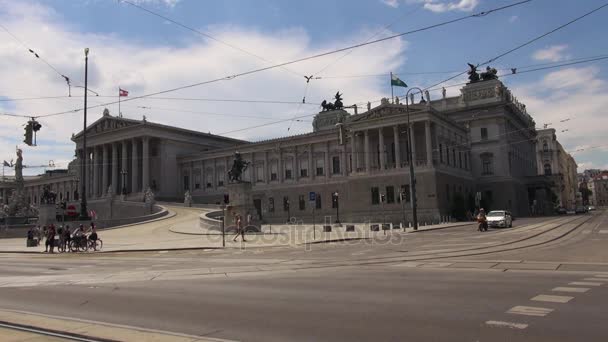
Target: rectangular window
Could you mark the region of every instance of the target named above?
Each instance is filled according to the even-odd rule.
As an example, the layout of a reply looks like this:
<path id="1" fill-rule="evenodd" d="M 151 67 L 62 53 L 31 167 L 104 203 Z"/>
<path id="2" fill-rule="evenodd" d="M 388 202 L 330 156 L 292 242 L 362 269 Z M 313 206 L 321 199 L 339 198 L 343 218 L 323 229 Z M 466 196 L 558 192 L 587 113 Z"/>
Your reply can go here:
<path id="1" fill-rule="evenodd" d="M 410 193 L 410 186 L 408 185 L 402 185 L 401 188 L 401 192 L 399 198 L 399 203 L 401 200 L 405 200 L 406 203 L 409 203 L 411 194 Z"/>
<path id="2" fill-rule="evenodd" d="M 271 181 L 276 181 L 278 177 L 278 167 L 276 162 L 274 162 L 271 166 Z"/>
<path id="3" fill-rule="evenodd" d="M 377 187 L 372 187 L 371 190 L 372 202 L 371 200 L 372 205 L 378 205 L 379 203 L 379 188 Z"/>
<path id="4" fill-rule="evenodd" d="M 293 171 L 293 160 L 291 159 L 289 159 L 285 161 L 284 168 L 285 179 L 292 179 L 293 174 L 292 169 Z"/>
<path id="5" fill-rule="evenodd" d="M 333 157 L 332 158 L 332 170 L 333 174 L 340 174 L 340 158 L 339 156 L 335 156 Z"/>
<path id="6" fill-rule="evenodd" d="M 392 186 L 387 186 L 386 189 L 386 199 L 387 203 L 394 203 L 395 201 L 394 187 Z"/>
<path id="7" fill-rule="evenodd" d="M 269 196 L 268 203 L 268 211 L 272 213 L 273 211 L 274 213 L 274 198 L 270 197 Z"/>
<path id="8" fill-rule="evenodd" d="M 450 160 L 449 147 L 446 147 L 446 163 L 449 167 L 450 164 Z"/>
<path id="9" fill-rule="evenodd" d="M 483 158 L 482 161 L 482 174 L 485 175 L 491 175 L 493 174 L 492 159 L 490 158 Z"/>
<path id="10" fill-rule="evenodd" d="M 456 167 L 457 165 L 456 157 L 456 153 L 455 149 L 452 149 L 452 156 L 453 166 Z"/>
<path id="11" fill-rule="evenodd" d="M 459 151 L 459 168 L 463 169 L 462 168 L 463 166 L 462 159 L 462 152 Z"/>
<path id="12" fill-rule="evenodd" d="M 323 159 L 320 159 L 316 160 L 316 175 L 319 176 L 323 176 L 324 174 L 324 161 Z"/>
<path id="13" fill-rule="evenodd" d="M 264 180 L 264 169 L 263 165 L 260 165 L 256 166 L 256 177 L 258 182 L 263 182 Z"/>
<path id="14" fill-rule="evenodd" d="M 468 153 L 466 153 L 464 154 L 465 158 L 465 169 L 467 170 L 469 169 L 468 162 Z"/>
<path id="15" fill-rule="evenodd" d="M 315 204 L 315 208 L 318 209 L 322 209 L 322 203 L 321 196 L 318 192 L 316 195 Z"/>
<path id="16" fill-rule="evenodd" d="M 221 180 L 218 181 L 218 186 L 220 187 L 224 186 L 224 182 L 222 178 Z"/>
<path id="17" fill-rule="evenodd" d="M 292 170 L 285 170 L 285 179 L 292 179 Z"/>
<path id="18" fill-rule="evenodd" d="M 289 211 L 290 206 L 290 202 L 288 197 L 284 197 L 283 200 L 283 210 L 285 211 Z"/>
<path id="19" fill-rule="evenodd" d="M 439 144 L 439 148 L 440 162 L 443 163 L 443 145 L 441 144 Z"/>
<path id="20" fill-rule="evenodd" d="M 488 140 L 488 132 L 487 128 L 481 128 L 481 138 L 482 142 L 484 140 Z"/>
<path id="21" fill-rule="evenodd" d="M 301 210 L 305 210 L 306 206 L 305 197 L 304 195 L 299 195 L 299 209 Z"/>
<path id="22" fill-rule="evenodd" d="M 306 169 L 301 169 L 300 172 L 300 176 L 304 178 L 307 177 L 308 177 L 308 170 Z"/>
<path id="23" fill-rule="evenodd" d="M 183 178 L 184 190 L 188 191 L 190 187 L 189 183 L 189 179 L 190 179 L 188 175 L 184 175 Z"/>
<path id="24" fill-rule="evenodd" d="M 194 188 L 196 189 L 200 189 L 201 187 L 201 170 L 199 169 L 195 169 L 194 172 Z"/>

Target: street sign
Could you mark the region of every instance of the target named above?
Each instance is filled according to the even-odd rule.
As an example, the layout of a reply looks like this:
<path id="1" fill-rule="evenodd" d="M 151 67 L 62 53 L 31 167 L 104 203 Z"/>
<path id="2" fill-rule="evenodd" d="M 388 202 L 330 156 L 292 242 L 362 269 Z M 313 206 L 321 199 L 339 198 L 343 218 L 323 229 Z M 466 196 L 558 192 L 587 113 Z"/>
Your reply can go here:
<path id="1" fill-rule="evenodd" d="M 67 206 L 66 214 L 69 216 L 77 216 L 78 214 L 75 205 L 72 204 Z"/>
<path id="2" fill-rule="evenodd" d="M 314 192 L 309 192 L 309 201 L 313 202 L 316 201 L 316 193 Z"/>

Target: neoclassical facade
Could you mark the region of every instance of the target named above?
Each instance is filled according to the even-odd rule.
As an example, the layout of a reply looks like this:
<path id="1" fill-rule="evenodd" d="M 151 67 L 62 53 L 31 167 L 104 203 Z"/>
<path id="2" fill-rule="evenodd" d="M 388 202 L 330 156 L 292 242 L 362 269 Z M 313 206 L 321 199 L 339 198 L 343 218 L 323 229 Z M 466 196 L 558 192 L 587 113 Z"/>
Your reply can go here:
<path id="1" fill-rule="evenodd" d="M 487 80 L 466 85 L 459 96 L 434 99 L 426 92 L 424 100 L 406 106 L 403 102 L 384 99 L 376 107 L 369 104 L 365 112 L 350 114 L 343 110 L 324 111 L 315 116 L 312 133 L 254 142 L 248 142 L 149 122 L 112 116 L 106 109 L 101 118 L 87 127 L 87 152 L 83 151 L 83 131 L 71 137 L 76 145 L 76 159 L 71 166 L 70 200 L 74 200 L 75 182 L 87 179 L 87 198 L 101 198 L 109 191 L 116 193 L 126 192 L 128 200 L 142 201 L 142 191 L 150 187 L 159 199 L 183 201 L 187 191 L 197 203 L 220 203 L 228 192 L 228 172 L 237 151 L 250 163 L 242 178 L 251 184 L 252 213 L 267 222 L 283 222 L 290 218 L 309 220 L 314 209 L 319 221 L 334 222 L 339 215 L 341 221 L 377 221 L 411 222 L 411 201 L 410 164 L 415 171 L 419 217 L 422 223 L 440 220 L 452 214 L 458 206 L 471 210 L 480 205 L 490 209 L 508 209 L 518 216 L 541 212 L 550 198 L 551 178 L 538 175 L 537 152 L 538 139 L 534 121 L 525 108 L 499 80 Z M 39 185 L 25 181 L 33 189 L 32 198 L 40 198 Z M 80 164 L 87 157 L 87 176 L 82 178 Z M 311 192 L 317 194 L 314 202 L 309 202 Z"/>

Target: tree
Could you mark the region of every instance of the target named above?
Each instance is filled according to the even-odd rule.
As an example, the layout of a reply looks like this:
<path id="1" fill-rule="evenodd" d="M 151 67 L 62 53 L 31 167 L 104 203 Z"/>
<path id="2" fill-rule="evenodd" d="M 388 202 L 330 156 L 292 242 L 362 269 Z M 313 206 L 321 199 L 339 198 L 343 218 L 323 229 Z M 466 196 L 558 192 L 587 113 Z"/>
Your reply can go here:
<path id="1" fill-rule="evenodd" d="M 589 198 L 592 196 L 593 192 L 589 189 L 585 187 L 582 187 L 578 190 L 581 192 L 583 204 L 585 205 L 589 205 Z"/>

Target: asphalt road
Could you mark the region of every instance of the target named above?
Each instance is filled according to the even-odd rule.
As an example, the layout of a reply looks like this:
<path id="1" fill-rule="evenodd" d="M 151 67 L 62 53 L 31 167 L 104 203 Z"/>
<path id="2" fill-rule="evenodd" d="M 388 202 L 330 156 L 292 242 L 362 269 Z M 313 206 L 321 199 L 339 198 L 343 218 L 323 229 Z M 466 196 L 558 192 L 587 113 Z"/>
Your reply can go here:
<path id="1" fill-rule="evenodd" d="M 0 308 L 20 310 L 232 340 L 255 341 L 415 340 L 420 341 L 607 341 L 608 332 L 605 314 L 608 303 L 608 274 L 605 262 L 608 225 L 606 214 L 597 212 L 591 217 L 516 220 L 518 227 L 511 230 L 495 230 L 484 234 L 475 232 L 474 225 L 416 234 L 396 235 L 375 243 L 359 241 L 337 244 L 323 244 L 299 248 L 267 248 L 102 255 L 66 255 L 56 256 L 0 255 Z M 548 224 L 561 224 L 571 219 L 574 230 L 559 240 L 537 247 L 470 257 L 466 260 L 444 259 L 427 263 L 410 263 L 406 256 L 419 253 L 440 255 L 445 250 L 480 248 L 544 232 Z M 579 263 L 583 270 L 552 265 L 554 261 Z"/>

